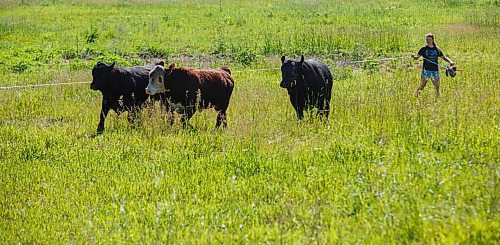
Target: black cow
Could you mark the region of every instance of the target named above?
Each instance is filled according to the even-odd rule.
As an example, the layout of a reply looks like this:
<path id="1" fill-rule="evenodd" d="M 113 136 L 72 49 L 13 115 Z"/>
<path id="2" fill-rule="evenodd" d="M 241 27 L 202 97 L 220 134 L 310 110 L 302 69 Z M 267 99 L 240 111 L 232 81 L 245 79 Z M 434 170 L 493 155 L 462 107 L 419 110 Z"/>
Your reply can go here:
<path id="1" fill-rule="evenodd" d="M 134 122 L 135 115 L 149 96 L 145 93 L 145 89 L 149 81 L 149 73 L 155 66 L 154 64 L 143 66 L 138 66 L 126 68 L 118 68 L 114 67 L 115 63 L 108 65 L 98 62 L 92 70 L 93 81 L 90 85 L 91 90 L 98 90 L 103 94 L 102 107 L 100 114 L 100 120 L 97 129 L 98 134 L 103 133 L 105 119 L 110 109 L 114 110 L 118 114 L 128 111 L 128 119 L 130 123 Z M 165 95 L 159 94 L 152 99 L 156 100 L 160 100 L 167 106 Z M 163 61 L 157 64 L 163 65 Z"/>
<path id="2" fill-rule="evenodd" d="M 281 68 L 282 74 L 282 79 L 280 86 L 287 89 L 291 102 L 297 114 L 299 120 L 303 118 L 303 111 L 318 108 L 317 114 L 328 119 L 333 79 L 330 70 L 326 64 L 310 59 L 304 61 L 304 56 L 301 56 L 301 61 L 286 60 L 284 56 L 281 57 L 282 64 Z"/>

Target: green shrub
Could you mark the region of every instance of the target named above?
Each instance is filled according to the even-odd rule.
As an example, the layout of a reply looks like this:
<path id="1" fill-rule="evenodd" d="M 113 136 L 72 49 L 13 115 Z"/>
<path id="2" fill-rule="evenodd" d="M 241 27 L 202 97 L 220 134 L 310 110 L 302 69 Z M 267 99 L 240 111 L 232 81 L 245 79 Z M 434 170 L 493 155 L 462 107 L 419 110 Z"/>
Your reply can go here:
<path id="1" fill-rule="evenodd" d="M 77 50 L 72 48 L 66 48 L 68 49 L 63 49 L 61 52 L 61 58 L 63 59 L 67 59 L 67 60 L 81 57 L 81 53 Z"/>
<path id="2" fill-rule="evenodd" d="M 92 26 L 88 31 L 84 33 L 84 39 L 85 39 L 87 44 L 94 43 L 96 43 L 99 36 L 99 35 L 96 28 Z"/>
<path id="3" fill-rule="evenodd" d="M 234 61 L 236 62 L 244 65 L 247 66 L 251 65 L 256 59 L 256 54 L 254 51 L 247 49 L 246 49 L 239 51 L 234 57 Z"/>
<path id="4" fill-rule="evenodd" d="M 166 49 L 152 45 L 146 45 L 142 46 L 139 46 L 135 49 L 139 52 L 139 56 L 142 58 L 162 58 L 167 59 L 168 57 L 168 52 Z"/>
<path id="5" fill-rule="evenodd" d="M 78 59 L 74 59 L 70 61 L 68 67 L 69 65 L 69 69 L 73 71 L 75 70 L 90 69 L 91 69 L 94 64 L 93 62 L 86 62 L 82 60 Z"/>
<path id="6" fill-rule="evenodd" d="M 13 72 L 18 73 L 22 73 L 29 69 L 29 62 L 24 60 L 21 60 L 21 61 L 11 64 L 10 69 Z"/>

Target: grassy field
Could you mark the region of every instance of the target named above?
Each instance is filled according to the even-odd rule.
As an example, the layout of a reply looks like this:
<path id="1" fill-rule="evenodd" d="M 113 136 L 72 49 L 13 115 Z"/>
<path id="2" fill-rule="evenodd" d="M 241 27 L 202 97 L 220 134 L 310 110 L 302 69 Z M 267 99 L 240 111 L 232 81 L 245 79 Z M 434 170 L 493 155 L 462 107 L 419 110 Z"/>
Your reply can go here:
<path id="1" fill-rule="evenodd" d="M 195 114 L 191 122 L 193 129 L 185 130 L 177 123 L 171 127 L 157 105 L 148 106 L 142 113 L 139 127 L 133 128 L 127 123 L 126 115 L 109 114 L 104 135 L 94 137 L 99 117 L 101 95 L 84 84 L 37 88 L 0 90 L 0 243 L 189 243 L 360 243 L 367 244 L 450 243 L 495 244 L 500 243 L 499 194 L 500 44 L 500 3 L 496 1 L 367 1 L 322 1 L 318 0 L 258 1 L 9 1 L 0 1 L 0 86 L 69 82 L 91 82 L 91 67 L 98 61 L 116 61 L 118 66 L 144 64 L 158 58 L 198 68 L 210 68 L 227 64 L 234 72 L 236 86 L 228 113 L 229 128 L 214 132 L 215 111 L 207 110 Z M 282 53 L 295 58 L 301 54 L 329 63 L 335 77 L 330 119 L 326 124 L 310 116 L 298 123 L 285 91 L 279 88 L 281 73 L 277 70 L 251 72 L 255 69 L 279 67 Z M 436 42 L 461 70 L 453 80 L 442 75 L 442 96 L 436 100 L 430 83 L 419 100 L 412 95 L 419 83 L 420 62 L 410 61 L 409 56 L 425 44 L 425 33 L 435 33 Z M 397 60 L 349 65 L 343 61 L 384 58 L 405 57 Z"/>

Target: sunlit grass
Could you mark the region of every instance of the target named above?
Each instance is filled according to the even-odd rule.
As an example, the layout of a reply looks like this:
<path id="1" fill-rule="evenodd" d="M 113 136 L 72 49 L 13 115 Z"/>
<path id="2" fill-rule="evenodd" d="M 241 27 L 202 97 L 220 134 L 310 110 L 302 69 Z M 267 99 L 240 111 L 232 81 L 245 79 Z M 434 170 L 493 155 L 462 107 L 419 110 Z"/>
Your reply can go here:
<path id="1" fill-rule="evenodd" d="M 335 77 L 329 122 L 322 122 L 309 115 L 301 122 L 297 121 L 286 92 L 279 87 L 280 71 L 234 72 L 235 88 L 228 112 L 228 129 L 213 131 L 216 115 L 213 110 L 198 111 L 191 120 L 192 129 L 183 129 L 179 123 L 170 126 L 157 104 L 143 110 L 139 124 L 133 129 L 124 116 L 110 113 L 104 134 L 95 137 L 101 96 L 84 84 L 32 89 L 0 90 L 0 236 L 5 243 L 241 243 L 269 242 L 277 243 L 498 243 L 499 114 L 498 36 L 498 23 L 485 17 L 498 15 L 498 5 L 483 0 L 475 4 L 438 2 L 429 19 L 414 9 L 435 2 L 412 2 L 395 4 L 387 1 L 354 3 L 295 1 L 283 3 L 224 1 L 222 11 L 218 1 L 187 1 L 165 4 L 110 2 L 106 3 L 42 4 L 28 7 L 6 2 L 0 9 L 1 85 L 91 81 L 89 67 L 101 54 L 61 61 L 61 50 L 74 49 L 80 56 L 86 47 L 101 52 L 104 59 L 118 59 L 121 65 L 149 62 L 150 57 L 143 59 L 135 46 L 141 43 L 167 48 L 170 60 L 196 67 L 230 66 L 233 71 L 279 67 L 279 54 L 302 54 L 329 62 Z M 348 67 L 341 60 L 402 56 L 424 44 L 422 36 L 431 30 L 439 37 L 439 44 L 462 70 L 453 80 L 442 75 L 442 96 L 437 100 L 430 82 L 419 100 L 412 95 L 418 85 L 420 65 L 407 59 Z M 99 35 L 96 43 L 75 45 L 72 40 L 82 37 L 93 23 Z M 32 47 L 39 47 L 54 56 L 36 62 Z M 30 63 L 24 71 L 11 71 L 14 60 Z M 50 20 L 60 10 L 61 23 Z M 83 29 L 71 27 L 76 21 Z M 223 29 L 218 21 L 226 19 Z M 233 60 L 242 51 L 248 52 Z"/>

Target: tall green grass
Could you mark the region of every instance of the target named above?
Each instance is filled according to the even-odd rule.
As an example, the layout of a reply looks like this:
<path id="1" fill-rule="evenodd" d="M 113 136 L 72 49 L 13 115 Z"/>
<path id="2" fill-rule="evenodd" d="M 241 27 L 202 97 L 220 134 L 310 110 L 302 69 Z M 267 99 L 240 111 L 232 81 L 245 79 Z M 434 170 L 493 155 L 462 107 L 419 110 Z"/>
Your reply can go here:
<path id="1" fill-rule="evenodd" d="M 126 2 L 92 3 L 73 1 L 65 5 L 53 4 L 49 1 L 33 1 L 23 5 L 4 3 L 0 11 L 0 29 L 2 36 L 0 43 L 0 59 L 2 79 L 13 73 L 22 73 L 67 67 L 71 70 L 89 69 L 96 60 L 115 61 L 122 65 L 133 65 L 142 64 L 144 59 L 157 58 L 172 58 L 182 56 L 206 56 L 227 57 L 244 65 L 250 65 L 258 59 L 240 57 L 257 57 L 287 54 L 327 55 L 337 59 L 358 59 L 414 52 L 422 43 L 422 36 L 428 32 L 436 32 L 438 40 L 445 50 L 455 50 L 458 46 L 468 50 L 466 43 L 473 43 L 480 47 L 496 44 L 481 37 L 486 34 L 492 38 L 498 36 L 498 3 L 482 0 L 474 4 L 463 2 L 452 2 L 421 1 L 401 3 L 386 1 L 357 1 L 352 3 L 339 1 L 312 1 L 278 2 L 256 1 L 249 2 L 233 1 L 184 1 L 164 3 L 160 2 L 143 2 L 132 5 Z M 480 35 L 475 35 L 478 29 L 482 30 Z"/>
<path id="2" fill-rule="evenodd" d="M 73 1 L 66 3 L 39 1 L 25 4 L 5 2 L 0 5 L 0 25 L 1 85 L 91 81 L 89 69 L 97 59 L 116 61 L 121 66 L 145 63 L 154 58 L 163 58 L 196 67 L 230 66 L 234 73 L 236 85 L 228 113 L 229 128 L 213 132 L 216 114 L 212 109 L 196 113 L 191 122 L 193 129 L 183 129 L 178 122 L 171 127 L 157 104 L 142 110 L 140 124 L 134 129 L 127 123 L 126 116 L 110 113 L 104 134 L 94 138 L 102 96 L 84 84 L 32 89 L 0 90 L 0 238 L 6 243 L 320 243 L 498 243 L 499 117 L 498 32 L 498 24 L 490 18 L 498 15 L 498 4 L 493 1 L 412 1 L 403 3 L 360 1 L 288 1 L 284 2 L 182 1 L 169 3 L 112 1 L 103 3 Z M 303 122 L 298 122 L 284 90 L 279 88 L 280 74 L 277 70 L 250 72 L 252 68 L 279 67 L 280 54 L 296 55 L 301 54 L 328 62 L 335 76 L 330 119 L 325 123 L 308 114 Z M 419 83 L 420 63 L 404 60 L 348 66 L 339 62 L 345 60 L 407 55 L 422 46 L 426 32 L 436 33 L 438 44 L 462 69 L 454 79 L 442 77 L 442 96 L 436 99 L 430 82 L 419 100 L 412 95 Z M 429 7 L 436 11 L 421 12 Z"/>

